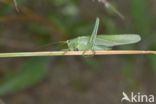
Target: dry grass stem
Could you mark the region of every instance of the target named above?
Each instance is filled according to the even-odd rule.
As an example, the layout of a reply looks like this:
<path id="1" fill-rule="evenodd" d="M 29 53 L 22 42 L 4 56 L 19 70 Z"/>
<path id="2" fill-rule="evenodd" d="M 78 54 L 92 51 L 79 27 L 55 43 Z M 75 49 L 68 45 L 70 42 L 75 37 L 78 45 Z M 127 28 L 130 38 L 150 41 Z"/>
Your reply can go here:
<path id="1" fill-rule="evenodd" d="M 72 56 L 87 55 L 134 55 L 149 54 L 156 54 L 156 51 L 151 51 L 147 50 L 149 51 L 141 50 L 113 50 L 109 51 L 85 51 L 85 54 L 84 51 L 47 51 L 43 52 L 45 51 L 41 52 L 23 52 L 7 53 L 0 53 L 0 58 L 15 57 L 25 57 L 40 56 Z"/>

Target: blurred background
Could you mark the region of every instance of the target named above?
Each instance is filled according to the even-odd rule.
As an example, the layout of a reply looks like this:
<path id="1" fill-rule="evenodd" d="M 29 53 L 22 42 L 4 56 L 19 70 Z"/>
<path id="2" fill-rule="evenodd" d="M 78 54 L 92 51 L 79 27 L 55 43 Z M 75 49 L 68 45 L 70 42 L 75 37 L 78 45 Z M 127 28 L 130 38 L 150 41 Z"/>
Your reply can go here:
<path id="1" fill-rule="evenodd" d="M 81 56 L 57 57 L 43 57 L 21 58 L 0 58 L 0 99 L 6 104 L 81 104 L 103 104 L 107 103 L 112 104 L 120 104 L 123 91 L 129 94 L 132 92 L 146 94 L 156 94 L 156 57 L 153 55 L 125 55 L 119 56 L 115 55 L 109 56 L 97 56 L 85 58 Z M 53 44 L 59 41 L 64 41 L 79 36 L 90 35 L 93 29 L 95 19 L 98 15 L 101 19 L 99 33 L 109 34 L 132 33 L 137 33 L 141 35 L 142 39 L 140 43 L 132 45 L 127 45 L 119 47 L 115 47 L 114 49 L 123 50 L 129 49 L 148 50 L 156 50 L 156 44 L 155 38 L 156 28 L 156 21 L 155 23 L 156 15 L 155 11 L 156 9 L 156 0 L 109 0 L 110 3 L 123 15 L 125 19 L 122 18 L 104 6 L 104 4 L 95 0 L 16 0 L 20 11 L 16 10 L 12 0 L 0 0 L 0 52 L 9 52 L 32 51 L 47 51 L 58 50 L 67 48 L 67 45 Z"/>

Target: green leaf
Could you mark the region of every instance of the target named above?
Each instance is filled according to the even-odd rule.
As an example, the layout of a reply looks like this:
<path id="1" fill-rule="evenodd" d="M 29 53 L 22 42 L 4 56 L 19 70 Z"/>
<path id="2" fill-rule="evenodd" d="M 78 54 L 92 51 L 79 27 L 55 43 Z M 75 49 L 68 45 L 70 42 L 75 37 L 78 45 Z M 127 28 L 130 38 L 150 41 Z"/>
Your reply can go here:
<path id="1" fill-rule="evenodd" d="M 0 95 L 4 95 L 10 93 L 14 93 L 18 91 L 23 90 L 23 89 L 31 87 L 33 85 L 34 85 L 40 81 L 44 78 L 47 72 L 47 64 L 49 60 L 49 58 L 32 58 L 32 59 L 25 63 L 21 66 L 21 71 L 13 76 L 14 77 L 11 77 L 6 81 L 0 84 Z"/>

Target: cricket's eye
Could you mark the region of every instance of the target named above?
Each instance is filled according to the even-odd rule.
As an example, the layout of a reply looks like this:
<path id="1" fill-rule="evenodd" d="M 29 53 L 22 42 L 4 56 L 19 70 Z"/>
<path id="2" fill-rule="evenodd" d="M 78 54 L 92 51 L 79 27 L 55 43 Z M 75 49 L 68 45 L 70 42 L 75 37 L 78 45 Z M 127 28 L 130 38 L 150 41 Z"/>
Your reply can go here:
<path id="1" fill-rule="evenodd" d="M 70 41 L 71 40 L 67 40 L 67 45 Z"/>
<path id="2" fill-rule="evenodd" d="M 71 41 L 69 40 L 67 40 L 67 44 L 70 45 L 71 43 Z"/>

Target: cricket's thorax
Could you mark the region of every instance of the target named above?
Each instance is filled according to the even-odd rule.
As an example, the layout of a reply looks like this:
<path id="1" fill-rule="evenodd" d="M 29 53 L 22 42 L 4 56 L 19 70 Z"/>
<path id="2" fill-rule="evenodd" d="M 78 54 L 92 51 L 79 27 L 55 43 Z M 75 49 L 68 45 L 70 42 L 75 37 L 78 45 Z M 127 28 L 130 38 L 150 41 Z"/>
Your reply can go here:
<path id="1" fill-rule="evenodd" d="M 85 36 L 80 36 L 82 37 L 75 38 L 67 41 L 67 43 L 69 50 L 73 51 L 77 51 L 92 50 L 108 50 L 111 48 L 106 48 L 108 47 L 97 45 L 99 46 L 95 45 L 92 45 L 94 46 L 90 48 L 90 46 L 88 49 L 88 43 L 89 37 Z"/>
<path id="2" fill-rule="evenodd" d="M 76 51 L 81 50 L 79 51 L 84 50 L 85 50 L 87 46 L 88 40 L 88 38 L 86 37 L 77 37 L 79 38 L 75 38 L 67 41 L 67 43 L 69 50 L 74 51 Z"/>

